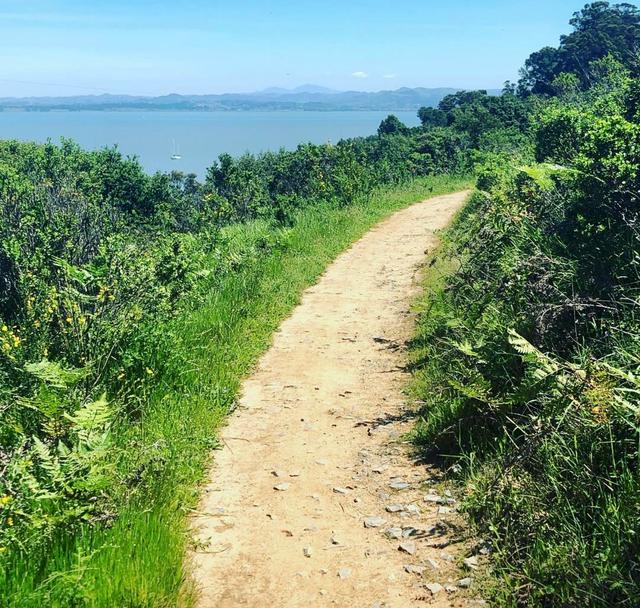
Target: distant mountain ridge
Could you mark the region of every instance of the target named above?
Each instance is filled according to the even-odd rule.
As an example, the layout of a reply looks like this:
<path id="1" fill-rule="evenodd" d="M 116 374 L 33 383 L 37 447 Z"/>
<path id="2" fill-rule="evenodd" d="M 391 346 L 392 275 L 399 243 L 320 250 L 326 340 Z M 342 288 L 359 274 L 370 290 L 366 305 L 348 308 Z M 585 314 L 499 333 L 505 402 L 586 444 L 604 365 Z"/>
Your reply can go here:
<path id="1" fill-rule="evenodd" d="M 174 110 L 196 111 L 289 110 L 340 111 L 372 110 L 385 111 L 412 111 L 424 106 L 436 106 L 445 96 L 461 90 L 453 88 L 404 88 L 374 92 L 352 91 L 337 91 L 311 84 L 306 84 L 290 90 L 273 87 L 254 93 L 235 93 L 208 95 L 193 95 L 171 94 L 154 97 L 110 94 L 55 97 L 0 98 L 0 111 L 41 111 L 64 110 L 70 111 L 93 110 Z M 490 91 L 492 95 L 500 91 Z"/>

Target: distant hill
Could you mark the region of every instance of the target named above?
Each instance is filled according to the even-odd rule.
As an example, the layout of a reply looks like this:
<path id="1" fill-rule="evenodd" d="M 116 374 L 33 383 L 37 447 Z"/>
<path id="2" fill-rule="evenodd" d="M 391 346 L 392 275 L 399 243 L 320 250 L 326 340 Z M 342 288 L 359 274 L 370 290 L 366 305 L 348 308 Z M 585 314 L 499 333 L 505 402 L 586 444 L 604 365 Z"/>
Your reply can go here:
<path id="1" fill-rule="evenodd" d="M 61 97 L 0 98 L 0 111 L 41 111 L 64 110 L 70 111 L 93 110 L 175 110 L 195 111 L 290 110 L 339 111 L 373 110 L 382 111 L 411 111 L 423 106 L 435 106 L 447 95 L 460 90 L 452 88 L 405 88 L 375 92 L 349 91 L 341 92 L 310 84 L 306 84 L 291 90 L 272 88 L 253 93 L 206 95 L 188 95 L 172 94 L 155 97 L 104 94 Z M 496 95 L 500 91 L 489 91 Z"/>

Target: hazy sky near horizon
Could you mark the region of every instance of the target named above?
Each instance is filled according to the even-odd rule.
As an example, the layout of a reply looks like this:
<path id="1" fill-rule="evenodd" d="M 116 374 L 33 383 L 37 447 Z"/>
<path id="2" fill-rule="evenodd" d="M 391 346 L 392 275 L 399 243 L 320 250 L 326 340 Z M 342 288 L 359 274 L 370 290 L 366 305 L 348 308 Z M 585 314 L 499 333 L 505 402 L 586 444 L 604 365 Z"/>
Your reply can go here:
<path id="1" fill-rule="evenodd" d="M 0 0 L 0 96 L 100 94 L 104 92 L 148 95 L 255 91 L 272 86 L 291 88 L 308 82 L 342 90 L 381 90 L 406 86 L 482 88 L 499 88 L 506 79 L 517 79 L 517 72 L 529 53 L 546 45 L 557 45 L 560 34 L 569 32 L 568 22 L 573 12 L 585 6 L 584 0 L 396 0 L 272 0 L 222 0 Z"/>

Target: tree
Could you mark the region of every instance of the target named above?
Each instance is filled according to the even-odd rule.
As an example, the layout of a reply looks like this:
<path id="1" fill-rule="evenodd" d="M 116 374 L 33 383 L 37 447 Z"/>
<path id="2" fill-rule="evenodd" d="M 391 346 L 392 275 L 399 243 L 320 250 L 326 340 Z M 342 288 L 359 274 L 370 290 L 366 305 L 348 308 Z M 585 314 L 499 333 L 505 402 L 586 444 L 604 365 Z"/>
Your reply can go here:
<path id="1" fill-rule="evenodd" d="M 388 134 L 407 134 L 409 131 L 408 127 L 403 123 L 394 115 L 390 115 L 383 120 L 379 126 L 378 131 L 378 135 L 382 136 Z"/>
<path id="2" fill-rule="evenodd" d="M 439 109 L 430 107 L 421 107 L 418 111 L 418 116 L 421 122 L 424 127 L 442 127 L 447 125 L 447 117 L 445 112 Z"/>
<path id="3" fill-rule="evenodd" d="M 561 73 L 574 73 L 579 79 L 581 88 L 586 89 L 593 84 L 590 64 L 609 55 L 636 74 L 638 69 L 638 54 L 640 50 L 640 10 L 631 4 L 625 3 L 612 5 L 604 0 L 588 4 L 580 11 L 576 12 L 570 22 L 573 30 L 570 34 L 562 36 L 558 48 L 546 47 L 530 55 L 521 71 L 521 77 L 519 83 L 519 92 L 524 95 L 532 93 L 555 95 L 553 82 Z"/>

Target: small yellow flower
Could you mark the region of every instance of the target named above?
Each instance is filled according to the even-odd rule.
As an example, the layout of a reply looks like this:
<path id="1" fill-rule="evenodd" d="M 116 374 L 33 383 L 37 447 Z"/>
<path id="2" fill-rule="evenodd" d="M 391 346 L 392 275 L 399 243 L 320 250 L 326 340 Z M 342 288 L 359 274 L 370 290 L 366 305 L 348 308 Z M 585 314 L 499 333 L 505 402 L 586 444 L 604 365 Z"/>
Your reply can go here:
<path id="1" fill-rule="evenodd" d="M 6 547 L 0 547 L 0 554 L 4 553 L 8 550 L 7 549 Z"/>
<path id="2" fill-rule="evenodd" d="M 155 375 L 154 374 L 153 370 L 151 370 L 151 369 L 147 367 L 146 369 L 146 373 L 151 376 Z"/>
<path id="3" fill-rule="evenodd" d="M 66 322 L 69 324 L 72 324 L 73 322 L 73 318 L 69 316 L 66 318 Z"/>
<path id="4" fill-rule="evenodd" d="M 36 319 L 34 322 L 34 326 L 37 328 L 40 328 L 41 326 L 41 321 Z"/>
<path id="5" fill-rule="evenodd" d="M 2 332 L 6 332 L 8 331 L 8 327 L 6 325 L 2 325 L 1 330 Z"/>
<path id="6" fill-rule="evenodd" d="M 6 495 L 1 497 L 0 498 L 0 505 L 2 505 L 3 506 L 8 504 L 12 501 L 12 497 L 10 495 Z"/>
<path id="7" fill-rule="evenodd" d="M 12 517 L 8 517 L 7 520 L 7 525 L 9 526 L 13 526 L 14 524 L 13 518 Z"/>

